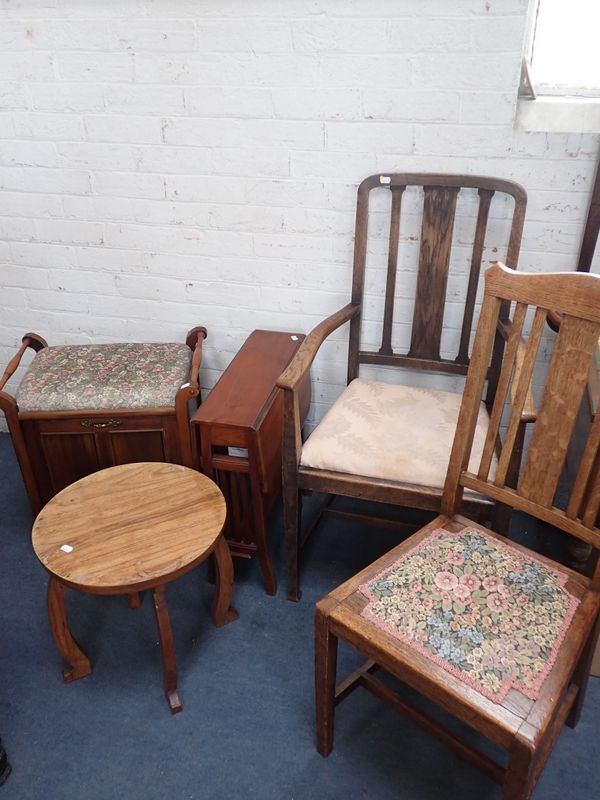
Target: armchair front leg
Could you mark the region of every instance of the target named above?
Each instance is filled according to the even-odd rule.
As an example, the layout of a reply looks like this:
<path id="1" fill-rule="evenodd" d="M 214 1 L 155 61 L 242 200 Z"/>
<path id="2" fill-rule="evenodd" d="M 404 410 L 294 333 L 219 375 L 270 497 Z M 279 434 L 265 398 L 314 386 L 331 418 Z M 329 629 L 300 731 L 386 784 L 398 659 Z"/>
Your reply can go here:
<path id="1" fill-rule="evenodd" d="M 361 308 L 360 304 L 350 303 L 330 316 L 318 325 L 309 333 L 286 369 L 279 377 L 276 384 L 284 393 L 283 447 L 282 452 L 282 473 L 285 539 L 287 552 L 287 588 L 288 600 L 299 601 L 301 594 L 299 587 L 299 557 L 301 538 L 301 495 L 298 484 L 298 476 L 302 447 L 302 431 L 300 410 L 301 398 L 301 388 L 322 343 L 335 330 L 358 315 Z"/>

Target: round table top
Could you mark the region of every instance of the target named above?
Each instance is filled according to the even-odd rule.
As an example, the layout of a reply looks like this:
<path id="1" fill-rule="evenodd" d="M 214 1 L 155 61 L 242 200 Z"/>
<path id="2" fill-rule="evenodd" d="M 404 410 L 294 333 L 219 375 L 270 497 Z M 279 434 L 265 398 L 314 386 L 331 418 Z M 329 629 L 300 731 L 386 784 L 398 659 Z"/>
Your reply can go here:
<path id="1" fill-rule="evenodd" d="M 145 462 L 112 467 L 92 474 L 67 487 L 49 501 L 39 514 L 33 526 L 32 539 L 34 551 L 46 569 L 65 584 L 91 593 L 113 594 L 139 590 L 166 583 L 191 569 L 211 552 L 223 528 L 227 511 L 223 495 L 215 483 L 199 472 L 179 465 L 151 462 Z"/>

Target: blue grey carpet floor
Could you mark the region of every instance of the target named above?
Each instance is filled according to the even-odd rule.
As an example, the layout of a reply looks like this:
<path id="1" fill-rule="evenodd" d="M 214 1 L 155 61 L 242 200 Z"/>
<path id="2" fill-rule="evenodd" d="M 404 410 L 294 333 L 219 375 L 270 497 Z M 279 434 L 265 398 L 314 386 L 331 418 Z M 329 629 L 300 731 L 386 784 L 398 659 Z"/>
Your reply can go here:
<path id="1" fill-rule="evenodd" d="M 177 654 L 183 713 L 171 716 L 163 695 L 160 655 L 152 609 L 147 596 L 141 608 L 132 612 L 122 598 L 106 598 L 70 593 L 69 612 L 72 630 L 94 663 L 93 675 L 69 685 L 62 684 L 60 659 L 48 630 L 45 606 L 46 575 L 33 554 L 30 542 L 31 515 L 8 435 L 0 433 L 0 734 L 14 771 L 0 791 L 0 800 L 129 800 L 231 798 L 250 800 L 393 800 L 498 800 L 500 788 L 428 735 L 360 689 L 337 709 L 335 751 L 325 760 L 315 751 L 313 721 L 313 609 L 315 600 L 395 544 L 392 533 L 328 520 L 310 541 L 304 560 L 302 601 L 296 605 L 285 600 L 280 519 L 275 512 L 271 539 L 279 567 L 280 589 L 274 599 L 263 592 L 257 561 L 236 561 L 235 604 L 241 619 L 219 630 L 212 627 L 209 614 L 211 587 L 202 566 L 168 587 L 168 598 Z M 600 679 L 592 679 L 581 722 L 574 731 L 565 727 L 537 787 L 534 800 L 589 800 L 600 792 Z M 352 665 L 355 655 L 343 650 L 340 669 Z"/>

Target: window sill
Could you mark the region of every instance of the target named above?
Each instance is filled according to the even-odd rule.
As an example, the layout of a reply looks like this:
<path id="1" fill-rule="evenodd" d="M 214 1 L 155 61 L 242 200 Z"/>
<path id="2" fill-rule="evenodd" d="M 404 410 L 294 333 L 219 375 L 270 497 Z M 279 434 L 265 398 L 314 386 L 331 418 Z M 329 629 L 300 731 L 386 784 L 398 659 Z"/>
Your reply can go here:
<path id="1" fill-rule="evenodd" d="M 532 132 L 594 133 L 600 131 L 600 98 L 581 97 L 583 98 L 567 97 L 539 96 L 535 99 L 518 99 L 516 118 L 516 128 L 521 131 Z"/>

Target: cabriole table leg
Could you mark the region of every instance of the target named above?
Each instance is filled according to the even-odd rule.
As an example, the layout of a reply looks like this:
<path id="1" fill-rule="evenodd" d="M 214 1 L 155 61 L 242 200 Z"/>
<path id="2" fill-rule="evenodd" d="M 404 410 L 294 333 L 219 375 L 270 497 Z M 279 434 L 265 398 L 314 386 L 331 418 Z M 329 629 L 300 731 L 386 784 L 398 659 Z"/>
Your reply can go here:
<path id="1" fill-rule="evenodd" d="M 172 632 L 165 594 L 165 586 L 159 586 L 151 588 L 162 655 L 165 692 L 170 709 L 173 714 L 182 711 L 182 705 L 177 690 L 177 669 Z"/>
<path id="2" fill-rule="evenodd" d="M 213 599 L 211 611 L 213 620 L 215 626 L 222 626 L 239 618 L 239 614 L 231 605 L 234 577 L 232 560 L 229 547 L 223 535 L 221 535 L 218 540 L 213 552 L 215 568 L 215 594 Z"/>
<path id="3" fill-rule="evenodd" d="M 63 678 L 66 683 L 89 675 L 92 671 L 92 666 L 87 656 L 81 649 L 70 632 L 66 612 L 66 587 L 52 576 L 48 584 L 47 599 L 48 614 L 51 632 L 56 646 L 69 666 L 63 670 Z"/>

